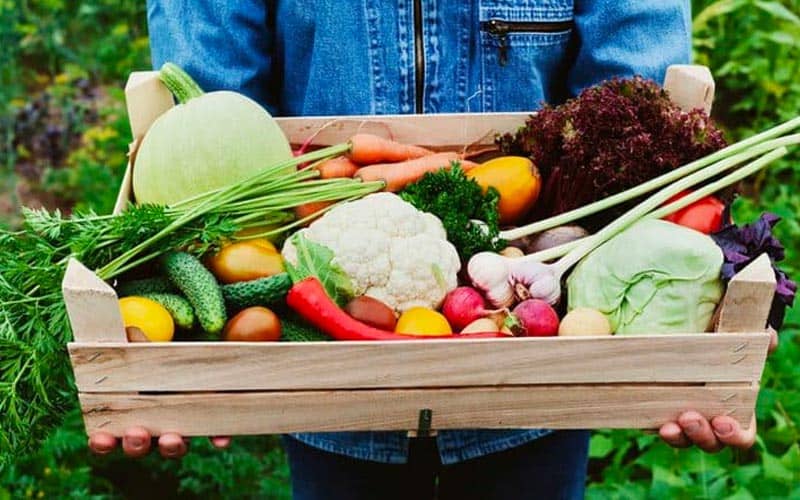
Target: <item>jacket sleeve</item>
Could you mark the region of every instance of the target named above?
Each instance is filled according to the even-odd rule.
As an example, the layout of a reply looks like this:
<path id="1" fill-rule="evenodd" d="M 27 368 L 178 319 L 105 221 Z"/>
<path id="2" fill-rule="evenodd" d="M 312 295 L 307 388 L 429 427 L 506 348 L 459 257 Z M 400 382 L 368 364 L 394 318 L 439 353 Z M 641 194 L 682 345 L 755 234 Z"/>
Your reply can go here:
<path id="1" fill-rule="evenodd" d="M 691 59 L 691 9 L 689 0 L 629 0 L 625 1 L 575 0 L 575 46 L 576 54 L 568 75 L 568 90 L 571 95 L 576 95 L 583 89 L 615 76 L 626 76 L 641 75 L 661 83 L 670 64 L 688 64 Z"/>
<path id="2" fill-rule="evenodd" d="M 273 42 L 270 15 L 267 0 L 147 0 L 147 12 L 153 68 L 160 68 L 164 62 L 171 61 L 185 69 L 205 91 L 232 90 L 244 94 L 258 102 L 272 113 L 276 111 L 275 86 L 271 80 L 273 60 L 271 55 Z"/>

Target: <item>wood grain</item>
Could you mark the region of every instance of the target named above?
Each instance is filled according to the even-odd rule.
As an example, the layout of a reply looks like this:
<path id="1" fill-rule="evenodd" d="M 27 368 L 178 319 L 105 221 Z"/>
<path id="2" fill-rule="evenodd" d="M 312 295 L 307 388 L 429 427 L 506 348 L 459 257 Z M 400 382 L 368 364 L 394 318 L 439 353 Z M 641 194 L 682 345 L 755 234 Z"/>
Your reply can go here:
<path id="1" fill-rule="evenodd" d="M 462 114 L 408 115 L 300 117 L 276 118 L 276 120 L 292 144 L 302 144 L 314 135 L 312 145 L 323 146 L 337 144 L 347 141 L 354 133 L 371 133 L 401 142 L 440 149 L 452 149 L 461 150 L 468 146 L 485 146 L 494 144 L 494 136 L 498 133 L 513 132 L 523 124 L 530 113 L 468 113 Z"/>
<path id="2" fill-rule="evenodd" d="M 70 259 L 62 282 L 62 292 L 73 333 L 74 340 L 81 342 L 127 342 L 126 336 L 117 296 L 113 288 L 100 279 L 90 270 L 75 259 Z"/>
<path id="3" fill-rule="evenodd" d="M 776 279 L 767 254 L 763 254 L 734 276 L 730 281 L 719 309 L 719 316 L 716 331 L 721 332 L 761 331 L 766 328 L 768 318 L 776 288 Z"/>
<path id="4" fill-rule="evenodd" d="M 610 382 L 747 382 L 760 380 L 769 340 L 767 333 L 722 336 L 711 334 L 611 337 L 537 338 L 461 340 L 456 342 L 429 340 L 395 342 L 241 343 L 166 343 L 104 345 L 69 344 L 78 389 L 90 392 L 142 391 L 269 390 L 497 385 Z"/>
<path id="5" fill-rule="evenodd" d="M 128 426 L 141 425 L 157 435 L 167 432 L 176 432 L 186 435 L 241 435 L 312 431 L 411 430 L 416 428 L 420 409 L 432 409 L 432 428 L 437 430 L 467 428 L 548 428 L 571 429 L 594 428 L 633 428 L 654 429 L 688 409 L 694 409 L 708 417 L 727 414 L 746 424 L 751 418 L 757 392 L 756 385 L 744 385 L 712 388 L 701 386 L 535 386 L 487 388 L 270 392 L 254 393 L 152 395 L 80 394 L 87 432 L 102 430 L 119 436 Z"/>

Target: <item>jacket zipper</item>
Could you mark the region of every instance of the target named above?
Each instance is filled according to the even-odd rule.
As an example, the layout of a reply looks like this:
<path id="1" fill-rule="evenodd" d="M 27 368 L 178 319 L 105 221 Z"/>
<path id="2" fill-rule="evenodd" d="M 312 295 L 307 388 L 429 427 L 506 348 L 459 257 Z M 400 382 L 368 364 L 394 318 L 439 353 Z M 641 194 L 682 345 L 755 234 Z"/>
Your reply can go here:
<path id="1" fill-rule="evenodd" d="M 499 57 L 499 62 L 501 66 L 506 64 L 508 60 L 508 33 L 553 33 L 566 31 L 572 28 L 574 24 L 572 20 L 565 21 L 543 22 L 513 21 L 506 21 L 498 19 L 491 19 L 481 23 L 481 29 L 496 39 L 498 43 Z"/>
<path id="2" fill-rule="evenodd" d="M 424 88 L 424 68 L 425 64 L 423 32 L 422 7 L 422 0 L 414 0 L 414 28 L 415 50 L 415 108 L 417 114 L 423 114 Z"/>

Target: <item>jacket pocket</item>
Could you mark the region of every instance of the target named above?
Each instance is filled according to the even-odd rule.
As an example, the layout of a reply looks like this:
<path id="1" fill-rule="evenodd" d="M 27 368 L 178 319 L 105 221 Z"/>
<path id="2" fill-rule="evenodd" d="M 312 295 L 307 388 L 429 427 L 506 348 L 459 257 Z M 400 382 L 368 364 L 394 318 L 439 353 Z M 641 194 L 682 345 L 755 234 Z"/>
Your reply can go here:
<path id="1" fill-rule="evenodd" d="M 481 22 L 481 31 L 493 38 L 498 48 L 498 62 L 502 67 L 508 63 L 509 41 L 509 36 L 513 41 L 519 35 L 569 34 L 574 24 L 573 20 L 561 21 L 508 21 L 496 18 Z M 548 45 L 547 41 L 544 37 L 540 37 L 539 43 L 543 45 Z M 535 44 L 536 40 L 531 40 Z"/>
<path id="2" fill-rule="evenodd" d="M 499 8 L 482 9 L 480 20 L 480 38 L 484 111 L 531 111 L 540 107 L 543 102 L 560 102 L 566 95 L 566 74 L 568 70 L 573 24 L 571 4 L 560 9 L 534 8 L 514 10 Z"/>

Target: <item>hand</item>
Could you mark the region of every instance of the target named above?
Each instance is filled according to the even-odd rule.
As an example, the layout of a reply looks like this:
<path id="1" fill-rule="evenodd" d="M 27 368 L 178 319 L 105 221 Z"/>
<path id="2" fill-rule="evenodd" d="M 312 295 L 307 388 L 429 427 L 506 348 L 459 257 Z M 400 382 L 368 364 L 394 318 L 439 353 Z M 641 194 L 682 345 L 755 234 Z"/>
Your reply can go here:
<path id="1" fill-rule="evenodd" d="M 670 445 L 677 448 L 684 448 L 695 445 L 707 452 L 714 453 L 719 451 L 726 446 L 730 446 L 746 450 L 754 445 L 756 433 L 756 422 L 754 416 L 748 428 L 743 429 L 738 421 L 728 416 L 713 417 L 710 421 L 695 411 L 687 411 L 680 415 L 676 422 L 669 422 L 660 427 L 659 434 L 662 439 Z"/>
<path id="2" fill-rule="evenodd" d="M 713 453 L 719 451 L 727 445 L 742 449 L 749 449 L 754 444 L 756 435 L 756 421 L 754 415 L 748 428 L 743 429 L 737 420 L 727 416 L 714 417 L 710 421 L 695 411 L 687 411 L 680 415 L 676 422 L 668 422 L 660 428 L 659 433 L 662 439 L 673 447 L 683 448 L 696 445 L 705 451 Z M 771 336 L 768 352 L 771 353 L 777 348 L 778 340 L 777 332 L 770 328 L 769 332 Z"/>
<path id="3" fill-rule="evenodd" d="M 127 429 L 122 439 L 122 449 L 126 456 L 133 458 L 139 458 L 149 454 L 152 442 L 152 438 L 149 432 L 141 426 Z M 165 458 L 181 458 L 188 452 L 188 440 L 176 433 L 168 433 L 158 437 L 158 447 L 161 455 Z M 112 434 L 105 432 L 96 432 L 89 437 L 88 445 L 91 451 L 98 455 L 108 455 L 116 449 L 119 441 Z M 230 445 L 231 437 L 211 437 L 210 440 L 215 447 L 221 449 Z"/>

